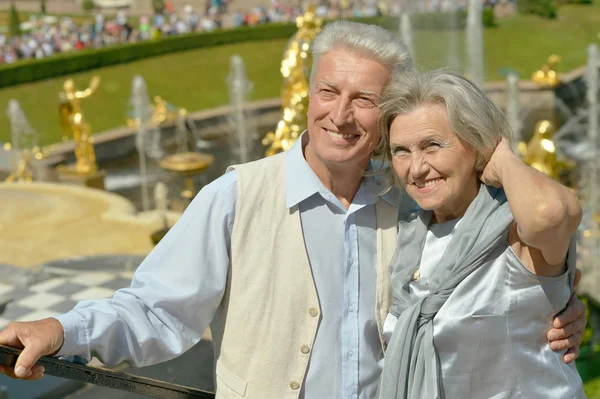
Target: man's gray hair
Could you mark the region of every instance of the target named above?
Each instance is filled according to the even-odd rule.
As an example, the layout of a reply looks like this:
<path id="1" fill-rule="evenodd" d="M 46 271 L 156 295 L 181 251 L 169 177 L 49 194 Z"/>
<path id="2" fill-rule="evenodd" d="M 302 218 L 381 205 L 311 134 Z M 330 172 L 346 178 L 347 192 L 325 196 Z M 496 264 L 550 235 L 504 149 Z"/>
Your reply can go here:
<path id="1" fill-rule="evenodd" d="M 320 57 L 329 51 L 339 49 L 352 51 L 369 58 L 389 68 L 392 74 L 412 68 L 412 59 L 407 48 L 401 40 L 391 32 L 379 26 L 339 20 L 327 24 L 315 39 L 312 46 L 313 64 L 310 79 L 312 85 Z"/>
<path id="2" fill-rule="evenodd" d="M 498 143 L 505 137 L 510 141 L 512 134 L 511 129 L 502 111 L 489 99 L 485 93 L 469 80 L 455 73 L 439 70 L 421 73 L 411 72 L 395 74 L 384 92 L 381 105 L 380 127 L 385 148 L 383 154 L 388 161 L 390 156 L 390 128 L 393 121 L 398 115 L 406 114 L 428 104 L 440 104 L 446 108 L 448 116 L 448 121 L 454 133 L 476 153 L 475 171 L 482 171 Z"/>

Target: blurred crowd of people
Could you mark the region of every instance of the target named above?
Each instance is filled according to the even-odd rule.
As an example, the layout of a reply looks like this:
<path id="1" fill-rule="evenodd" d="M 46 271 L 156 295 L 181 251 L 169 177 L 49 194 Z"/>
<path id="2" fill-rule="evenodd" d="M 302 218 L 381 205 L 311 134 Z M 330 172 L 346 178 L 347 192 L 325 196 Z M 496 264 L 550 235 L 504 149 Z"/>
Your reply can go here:
<path id="1" fill-rule="evenodd" d="M 123 8 L 111 17 L 105 16 L 101 11 L 95 12 L 94 19 L 77 25 L 70 17 L 57 18 L 50 16 L 39 18 L 32 17 L 27 30 L 19 36 L 15 37 L 0 34 L 0 64 L 10 64 L 22 59 L 39 59 L 56 54 L 90 48 L 100 48 L 111 45 L 155 39 L 162 36 L 187 34 L 191 32 L 210 31 L 219 28 L 251 26 L 269 23 L 292 22 L 305 11 L 306 0 L 285 1 L 275 0 L 265 0 L 268 5 L 243 10 L 243 0 L 206 0 L 204 9 L 198 10 L 188 4 L 176 11 L 171 0 L 165 0 L 162 7 L 152 15 L 144 15 L 137 17 L 129 17 Z M 316 0 L 316 13 L 318 17 L 332 19 L 338 18 L 369 17 L 384 15 L 397 15 L 401 10 L 399 2 L 382 0 Z M 417 12 L 443 12 L 466 7 L 468 0 L 423 0 L 418 2 Z M 482 0 L 486 2 L 493 2 L 496 0 Z M 228 25 L 222 23 L 227 18 Z"/>
<path id="2" fill-rule="evenodd" d="M 101 12 L 95 13 L 94 19 L 77 25 L 71 17 L 64 16 L 59 19 L 54 17 L 33 18 L 27 23 L 28 29 L 19 36 L 11 37 L 0 35 L 0 64 L 8 64 L 13 63 L 20 59 L 43 58 L 54 54 L 80 50 L 86 48 L 100 48 L 112 45 L 154 39 L 163 36 L 184 34 L 196 31 L 210 31 L 220 27 L 216 17 L 207 13 L 199 14 L 191 6 L 187 5 L 181 10 L 176 11 L 172 6 L 171 2 L 167 0 L 165 9 L 150 16 L 143 15 L 135 18 L 130 18 L 125 10 L 119 10 L 113 17 L 107 17 Z"/>
<path id="3" fill-rule="evenodd" d="M 281 3 L 280 0 L 271 0 L 269 6 L 256 7 L 250 10 L 244 11 L 239 10 L 234 12 L 232 25 L 236 27 L 247 25 L 251 26 L 260 24 L 273 22 L 277 23 L 288 22 L 293 22 L 300 15 L 304 12 L 304 3 L 306 2 L 301 1 Z M 322 0 L 316 2 L 316 13 L 318 17 L 325 19 L 364 17 L 375 16 L 387 14 L 387 7 L 385 1 L 377 0 Z"/>

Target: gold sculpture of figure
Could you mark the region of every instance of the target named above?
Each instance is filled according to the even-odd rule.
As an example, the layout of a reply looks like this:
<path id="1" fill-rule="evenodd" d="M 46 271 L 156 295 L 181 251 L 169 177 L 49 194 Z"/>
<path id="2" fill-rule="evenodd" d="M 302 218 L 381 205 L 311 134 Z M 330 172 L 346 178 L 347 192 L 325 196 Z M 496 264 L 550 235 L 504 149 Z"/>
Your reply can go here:
<path id="1" fill-rule="evenodd" d="M 69 140 L 71 135 L 71 128 L 70 117 L 73 111 L 73 107 L 71 102 L 66 100 L 66 99 L 62 91 L 59 97 L 60 97 L 59 114 L 59 118 L 63 134 L 62 135 L 62 141 L 65 142 Z"/>
<path id="2" fill-rule="evenodd" d="M 537 122 L 534 133 L 531 139 L 528 143 L 522 142 L 518 143 L 518 151 L 522 156 L 524 162 L 528 165 L 554 179 L 559 181 L 560 173 L 573 167 L 568 163 L 561 161 L 557 157 L 555 144 L 552 138 L 556 130 L 554 124 L 547 120 Z"/>
<path id="3" fill-rule="evenodd" d="M 556 68 L 561 59 L 560 55 L 553 54 L 547 59 L 547 63 L 539 70 L 533 73 L 532 77 L 532 81 L 537 84 L 544 87 L 557 87 L 560 83 L 560 75 L 556 72 Z"/>
<path id="4" fill-rule="evenodd" d="M 180 116 L 187 116 L 187 110 L 183 108 L 174 110 L 173 109 L 169 109 L 168 104 L 161 96 L 155 96 L 154 101 L 155 105 L 154 105 L 152 114 L 151 119 L 151 123 L 156 126 L 160 125 L 166 121 L 172 121 L 176 120 Z"/>
<path id="5" fill-rule="evenodd" d="M 33 176 L 30 167 L 31 154 L 29 150 L 25 150 L 21 152 L 21 158 L 18 166 L 5 180 L 5 182 L 32 182 Z"/>
<path id="6" fill-rule="evenodd" d="M 64 126 L 68 126 L 69 131 L 72 132 L 75 143 L 75 151 L 76 161 L 75 172 L 78 174 L 93 174 L 97 172 L 97 167 L 90 125 L 84 119 L 80 104 L 80 100 L 88 97 L 96 91 L 100 83 L 100 76 L 94 76 L 91 80 L 89 87 L 81 92 L 77 90 L 73 79 L 67 79 L 63 85 L 63 92 L 60 93 L 62 103 L 61 108 L 61 122 Z"/>
<path id="7" fill-rule="evenodd" d="M 277 126 L 275 132 L 270 132 L 262 139 L 262 144 L 268 147 L 264 155 L 269 156 L 289 149 L 307 127 L 307 120 L 306 113 L 308 105 L 309 85 L 309 77 L 312 64 L 311 47 L 315 37 L 321 30 L 322 20 L 316 17 L 316 9 L 314 5 L 309 5 L 303 15 L 298 17 L 296 21 L 298 29 L 295 35 L 291 38 L 285 51 L 281 66 L 281 73 L 283 77 L 282 96 L 282 117 Z"/>

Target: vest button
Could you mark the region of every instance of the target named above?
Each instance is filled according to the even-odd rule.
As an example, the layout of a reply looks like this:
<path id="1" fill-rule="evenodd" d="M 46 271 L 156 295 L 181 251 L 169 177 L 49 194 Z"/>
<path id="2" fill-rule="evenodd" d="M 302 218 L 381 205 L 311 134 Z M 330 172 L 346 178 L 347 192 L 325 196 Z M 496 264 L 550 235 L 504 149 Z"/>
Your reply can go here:
<path id="1" fill-rule="evenodd" d="M 294 381 L 293 380 L 290 384 L 290 388 L 293 390 L 298 390 L 300 388 L 300 384 L 298 382 Z"/>
<path id="2" fill-rule="evenodd" d="M 301 353 L 306 354 L 307 354 L 311 351 L 310 350 L 309 346 L 306 345 L 302 345 L 300 348 Z"/>
<path id="3" fill-rule="evenodd" d="M 318 314 L 319 313 L 317 309 L 313 307 L 312 307 L 310 308 L 309 309 L 309 315 L 312 317 L 316 317 Z"/>

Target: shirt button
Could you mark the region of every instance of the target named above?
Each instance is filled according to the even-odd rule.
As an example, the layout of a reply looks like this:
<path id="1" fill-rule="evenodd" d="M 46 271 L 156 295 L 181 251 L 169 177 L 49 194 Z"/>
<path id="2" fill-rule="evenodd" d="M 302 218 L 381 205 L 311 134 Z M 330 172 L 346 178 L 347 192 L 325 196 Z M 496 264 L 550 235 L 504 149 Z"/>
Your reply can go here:
<path id="1" fill-rule="evenodd" d="M 308 312 L 311 317 L 316 317 L 318 314 L 319 313 L 317 309 L 313 307 L 311 307 Z"/>
<path id="2" fill-rule="evenodd" d="M 301 353 L 306 354 L 307 354 L 311 351 L 310 350 L 309 346 L 305 345 L 302 345 L 300 349 Z"/>
<path id="3" fill-rule="evenodd" d="M 347 353 L 349 357 L 353 357 L 354 352 L 351 350 L 350 349 Z"/>
<path id="4" fill-rule="evenodd" d="M 298 390 L 300 388 L 300 384 L 298 382 L 294 381 L 293 380 L 290 384 L 290 388 L 293 390 Z"/>

